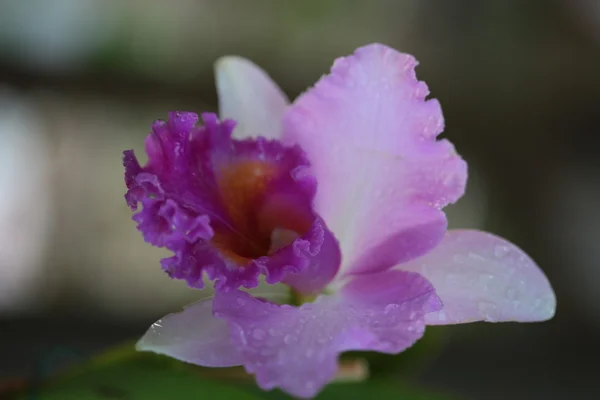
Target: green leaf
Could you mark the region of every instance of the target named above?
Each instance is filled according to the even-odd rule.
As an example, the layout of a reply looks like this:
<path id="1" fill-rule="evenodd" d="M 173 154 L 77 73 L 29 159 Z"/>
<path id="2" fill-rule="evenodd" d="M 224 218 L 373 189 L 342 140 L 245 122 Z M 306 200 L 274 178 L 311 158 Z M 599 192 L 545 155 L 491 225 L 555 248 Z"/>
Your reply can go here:
<path id="1" fill-rule="evenodd" d="M 293 399 L 279 390 L 265 392 L 256 387 L 251 377 L 245 374 L 241 368 L 212 369 L 199 367 L 179 362 L 170 358 L 149 353 L 135 352 L 133 344 L 127 344 L 105 353 L 63 373 L 40 385 L 29 384 L 27 390 L 16 399 L 23 400 L 173 400 L 179 399 L 276 400 Z M 395 378 L 391 381 L 377 379 L 359 383 L 332 383 L 316 398 L 323 400 L 336 399 L 349 400 L 369 398 L 403 400 L 448 400 L 449 397 L 427 392 L 402 382 Z"/>
<path id="2" fill-rule="evenodd" d="M 401 382 L 390 382 L 378 380 L 371 380 L 366 382 L 356 383 L 333 383 L 326 387 L 316 398 L 316 400 L 363 400 L 372 398 L 382 400 L 457 400 L 457 397 L 444 395 L 434 392 L 427 391 Z M 263 393 L 264 400 L 292 400 L 293 398 L 278 390 Z"/>
<path id="3" fill-rule="evenodd" d="M 338 399 L 353 400 L 364 400 L 372 397 L 376 399 L 411 400 L 456 400 L 456 398 L 428 391 L 402 383 L 372 380 L 367 382 L 355 384 L 333 384 L 328 387 L 316 398 L 320 400 Z"/>
<path id="4" fill-rule="evenodd" d="M 19 399 L 24 400 L 146 400 L 207 399 L 227 399 L 254 400 L 261 399 L 260 393 L 253 393 L 242 386 L 227 384 L 221 381 L 208 379 L 200 374 L 199 369 L 156 355 L 144 353 L 134 353 L 129 346 L 108 353 L 62 375 L 38 387 L 31 385 Z"/>

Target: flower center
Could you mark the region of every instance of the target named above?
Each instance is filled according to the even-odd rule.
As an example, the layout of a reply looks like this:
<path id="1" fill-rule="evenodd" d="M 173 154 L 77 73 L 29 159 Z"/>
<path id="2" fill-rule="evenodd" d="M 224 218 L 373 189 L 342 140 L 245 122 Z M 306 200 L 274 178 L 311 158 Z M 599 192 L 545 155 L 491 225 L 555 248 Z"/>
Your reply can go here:
<path id="1" fill-rule="evenodd" d="M 236 262 L 244 264 L 254 259 L 269 255 L 292 242 L 307 232 L 312 222 L 310 209 L 297 200 L 292 191 L 287 190 L 286 184 L 282 179 L 282 170 L 273 162 L 258 160 L 243 160 L 230 163 L 218 170 L 217 183 L 224 209 L 229 218 L 230 225 L 215 229 L 213 244 L 221 253 Z"/>

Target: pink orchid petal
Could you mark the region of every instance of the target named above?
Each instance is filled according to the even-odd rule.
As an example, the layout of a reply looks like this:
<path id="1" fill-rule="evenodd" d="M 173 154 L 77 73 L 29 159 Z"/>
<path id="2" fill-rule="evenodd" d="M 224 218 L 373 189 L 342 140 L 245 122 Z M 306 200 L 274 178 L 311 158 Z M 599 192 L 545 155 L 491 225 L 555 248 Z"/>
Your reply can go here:
<path id="1" fill-rule="evenodd" d="M 233 138 L 242 139 L 258 135 L 271 139 L 278 139 L 281 132 L 283 114 L 289 102 L 286 96 L 266 72 L 252 62 L 244 58 L 236 56 L 227 56 L 219 59 L 215 65 L 216 83 L 219 99 L 220 119 L 235 119 L 238 123 Z"/>
<path id="2" fill-rule="evenodd" d="M 186 307 L 182 312 L 170 314 L 153 324 L 137 344 L 137 349 L 141 351 L 149 351 L 169 356 L 179 360 L 207 367 L 225 367 L 241 365 L 243 360 L 236 347 L 232 346 L 229 329 L 226 321 L 213 317 L 212 310 L 213 299 L 209 298 L 197 302 Z"/>
<path id="3" fill-rule="evenodd" d="M 360 273 L 382 270 L 426 253 L 442 239 L 447 222 L 441 209 L 461 197 L 465 188 L 467 173 L 466 164 L 456 153 L 452 144 L 446 140 L 435 141 L 443 129 L 443 118 L 439 102 L 425 99 L 429 92 L 427 86 L 416 79 L 414 68 L 418 64 L 413 57 L 379 44 L 373 44 L 356 50 L 353 55 L 336 60 L 329 75 L 324 77 L 290 107 L 284 120 L 284 141 L 300 144 L 311 161 L 313 174 L 317 178 L 319 186 L 315 202 L 316 211 L 322 216 L 341 243 L 345 271 Z"/>
<path id="4" fill-rule="evenodd" d="M 531 258 L 516 246 L 503 239 L 488 233 L 472 230 L 454 230 L 447 233 L 443 240 L 433 251 L 422 257 L 397 267 L 402 270 L 418 272 L 432 282 L 444 305 L 443 310 L 426 315 L 426 322 L 430 325 L 440 325 L 464 323 L 477 321 L 500 322 L 508 321 L 531 322 L 548 320 L 555 315 L 556 298 L 547 278 Z"/>
<path id="5" fill-rule="evenodd" d="M 214 314 L 230 323 L 232 340 L 242 355 L 247 371 L 255 374 L 259 386 L 267 390 L 278 387 L 295 396 L 306 398 L 313 397 L 333 378 L 337 370 L 337 359 L 341 352 L 351 350 L 373 350 L 385 353 L 396 354 L 411 346 L 424 332 L 424 313 L 439 309 L 441 305 L 430 283 L 418 274 L 396 271 L 387 271 L 379 274 L 357 277 L 335 295 L 318 297 L 315 302 L 296 307 L 288 305 L 278 305 L 257 299 L 244 292 L 236 291 L 216 294 L 214 302 Z"/>

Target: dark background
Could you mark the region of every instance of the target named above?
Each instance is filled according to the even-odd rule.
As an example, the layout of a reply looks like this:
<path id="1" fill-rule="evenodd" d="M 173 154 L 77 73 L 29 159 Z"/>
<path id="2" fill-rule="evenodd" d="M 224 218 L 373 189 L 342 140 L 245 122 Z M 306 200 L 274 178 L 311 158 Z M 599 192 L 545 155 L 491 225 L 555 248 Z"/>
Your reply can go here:
<path id="1" fill-rule="evenodd" d="M 139 149 L 152 121 L 175 109 L 199 111 L 217 108 L 211 63 L 222 54 L 240 54 L 261 64 L 292 98 L 325 74 L 334 58 L 351 53 L 355 47 L 377 41 L 415 55 L 421 64 L 417 72 L 444 107 L 446 134 L 469 163 L 471 176 L 466 197 L 448 210 L 452 226 L 486 229 L 516 242 L 532 256 L 551 279 L 558 298 L 557 316 L 543 324 L 478 324 L 431 329 L 445 343 L 427 364 L 410 373 L 413 378 L 429 386 L 478 399 L 600 399 L 597 381 L 600 323 L 599 173 L 600 39 L 600 0 L 501 1 L 387 0 L 170 0 L 0 0 L 0 379 L 28 376 L 32 371 L 59 366 L 126 339 L 136 339 L 156 319 L 199 297 L 181 282 L 170 281 L 160 270 L 158 259 L 166 253 L 143 244 L 123 200 L 121 149 Z"/>

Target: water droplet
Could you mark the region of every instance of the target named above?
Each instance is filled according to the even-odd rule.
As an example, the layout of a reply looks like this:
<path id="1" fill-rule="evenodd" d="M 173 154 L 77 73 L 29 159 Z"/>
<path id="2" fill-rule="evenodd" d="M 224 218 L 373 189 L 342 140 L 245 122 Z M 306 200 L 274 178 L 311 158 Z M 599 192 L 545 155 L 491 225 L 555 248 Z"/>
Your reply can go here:
<path id="1" fill-rule="evenodd" d="M 463 276 L 459 274 L 452 273 L 448 273 L 445 278 L 446 284 L 446 285 L 451 286 L 460 286 L 463 281 Z"/>
<path id="2" fill-rule="evenodd" d="M 275 329 L 271 328 L 268 331 L 268 332 L 271 336 L 275 336 L 277 333 L 277 331 Z"/>
<path id="3" fill-rule="evenodd" d="M 419 82 L 417 88 L 414 93 L 415 97 L 421 99 L 426 97 L 429 93 L 428 87 L 423 82 Z"/>
<path id="4" fill-rule="evenodd" d="M 253 333 L 253 337 L 257 340 L 261 340 L 265 337 L 265 333 L 263 330 L 259 329 L 255 329 Z"/>
<path id="5" fill-rule="evenodd" d="M 245 300 L 242 298 L 237 298 L 236 303 L 237 301 L 237 304 L 241 306 L 245 304 Z"/>
<path id="6" fill-rule="evenodd" d="M 495 317 L 494 315 L 497 307 L 494 303 L 486 302 L 479 302 L 478 307 L 478 309 L 480 313 L 486 320 L 490 322 L 494 322 L 495 321 Z"/>
<path id="7" fill-rule="evenodd" d="M 290 344 L 294 342 L 294 337 L 292 335 L 288 334 L 286 335 L 285 335 L 283 340 L 285 344 Z"/>
<path id="8" fill-rule="evenodd" d="M 458 254 L 453 257 L 453 261 L 457 264 L 463 264 L 465 262 L 467 258 L 463 255 Z"/>
<path id="9" fill-rule="evenodd" d="M 481 274 L 479 277 L 479 282 L 482 284 L 486 285 L 494 279 L 494 275 L 490 274 Z"/>
<path id="10" fill-rule="evenodd" d="M 485 262 L 486 260 L 484 257 L 479 254 L 473 252 L 469 252 L 468 254 L 468 258 L 474 261 L 480 261 Z"/>
<path id="11" fill-rule="evenodd" d="M 509 253 L 510 249 L 508 246 L 498 245 L 494 248 L 494 256 L 500 259 L 504 257 Z"/>
<path id="12" fill-rule="evenodd" d="M 387 314 L 397 309 L 398 307 L 398 305 L 396 304 L 388 304 L 384 309 L 384 314 Z"/>
<path id="13" fill-rule="evenodd" d="M 438 320 L 443 322 L 447 320 L 447 317 L 444 311 L 442 310 L 440 310 L 437 315 L 438 316 Z"/>
<path id="14" fill-rule="evenodd" d="M 513 289 L 511 288 L 507 290 L 506 294 L 509 300 L 515 300 L 516 298 L 516 291 Z"/>

